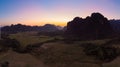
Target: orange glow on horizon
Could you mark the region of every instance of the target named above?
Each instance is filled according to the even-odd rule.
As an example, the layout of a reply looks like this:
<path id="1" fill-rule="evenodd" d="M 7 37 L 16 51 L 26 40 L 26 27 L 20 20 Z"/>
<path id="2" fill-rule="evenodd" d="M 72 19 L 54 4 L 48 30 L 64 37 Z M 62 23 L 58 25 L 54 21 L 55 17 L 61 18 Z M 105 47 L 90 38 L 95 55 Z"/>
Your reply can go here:
<path id="1" fill-rule="evenodd" d="M 58 26 L 66 26 L 67 24 L 67 22 L 23 22 L 23 25 L 27 25 L 34 26 L 42 26 L 46 24 L 52 24 Z M 17 22 L 18 25 L 19 23 L 22 24 L 21 22 Z"/>

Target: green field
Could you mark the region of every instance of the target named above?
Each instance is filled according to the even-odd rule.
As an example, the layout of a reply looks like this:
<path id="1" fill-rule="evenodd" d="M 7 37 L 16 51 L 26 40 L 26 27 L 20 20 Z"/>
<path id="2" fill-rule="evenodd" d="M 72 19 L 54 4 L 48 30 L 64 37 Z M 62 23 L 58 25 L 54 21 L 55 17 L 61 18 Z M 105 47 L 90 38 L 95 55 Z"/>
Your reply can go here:
<path id="1" fill-rule="evenodd" d="M 36 36 L 36 32 L 25 32 L 23 33 L 11 34 L 10 37 L 11 39 L 15 39 L 19 41 L 22 46 L 24 47 L 28 45 L 33 44 L 45 42 L 51 40 L 52 40 L 56 37 L 42 36 L 44 35 L 40 36 Z"/>

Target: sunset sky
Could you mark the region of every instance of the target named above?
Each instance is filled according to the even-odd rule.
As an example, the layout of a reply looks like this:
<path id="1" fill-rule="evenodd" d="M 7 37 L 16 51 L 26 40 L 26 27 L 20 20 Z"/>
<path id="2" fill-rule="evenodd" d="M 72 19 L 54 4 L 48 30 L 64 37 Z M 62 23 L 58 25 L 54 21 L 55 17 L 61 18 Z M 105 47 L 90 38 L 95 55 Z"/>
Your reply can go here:
<path id="1" fill-rule="evenodd" d="M 120 0 L 0 0 L 0 23 L 2 26 L 5 25 L 16 24 L 18 23 L 30 25 L 43 25 L 47 23 L 58 25 L 65 26 L 67 22 L 71 20 L 75 17 L 77 16 L 85 18 L 87 16 L 91 15 L 91 13 L 95 12 L 99 12 L 103 14 L 103 15 L 109 19 L 120 19 Z"/>

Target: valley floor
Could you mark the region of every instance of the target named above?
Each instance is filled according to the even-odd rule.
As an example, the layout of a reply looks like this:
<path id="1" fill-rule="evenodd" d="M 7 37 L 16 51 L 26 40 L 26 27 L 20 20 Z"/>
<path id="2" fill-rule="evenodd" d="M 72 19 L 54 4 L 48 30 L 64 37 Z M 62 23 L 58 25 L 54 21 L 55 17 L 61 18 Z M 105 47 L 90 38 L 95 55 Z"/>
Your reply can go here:
<path id="1" fill-rule="evenodd" d="M 46 65 L 36 58 L 29 54 L 21 54 L 14 52 L 10 50 L 11 51 L 7 51 L 9 52 L 2 54 L 4 55 L 0 55 L 0 63 L 4 63 L 6 61 L 10 62 L 9 63 L 9 67 L 48 67 Z"/>

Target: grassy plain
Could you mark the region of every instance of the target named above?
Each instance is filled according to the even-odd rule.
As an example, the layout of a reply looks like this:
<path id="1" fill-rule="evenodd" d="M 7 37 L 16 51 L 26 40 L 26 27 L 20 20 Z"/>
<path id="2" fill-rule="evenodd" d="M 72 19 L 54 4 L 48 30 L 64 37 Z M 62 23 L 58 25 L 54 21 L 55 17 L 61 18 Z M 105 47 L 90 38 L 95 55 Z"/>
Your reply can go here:
<path id="1" fill-rule="evenodd" d="M 2 63 L 4 61 L 9 61 L 10 63 L 10 67 L 100 67 L 100 65 L 101 61 L 97 60 L 96 59 L 96 58 L 91 56 L 87 56 L 84 52 L 84 48 L 80 46 L 81 44 L 92 43 L 97 45 L 101 45 L 106 43 L 107 42 L 111 40 L 112 39 L 107 39 L 103 40 L 99 40 L 83 41 L 76 41 L 71 44 L 67 43 L 66 43 L 63 41 L 58 41 L 49 43 L 45 43 L 40 47 L 34 50 L 33 51 L 32 53 L 28 54 L 21 54 L 11 51 L 9 51 L 5 53 L 0 54 L 0 63 Z M 44 35 L 40 36 L 36 35 L 36 32 L 25 32 L 23 33 L 19 33 L 10 35 L 10 38 L 13 39 L 17 39 L 23 47 L 24 47 L 30 44 L 34 44 L 43 42 L 51 40 L 54 40 L 55 38 L 62 39 L 62 37 L 56 36 L 58 37 L 42 36 Z M 119 61 L 120 62 L 119 56 L 118 58 L 117 58 L 113 61 L 109 63 L 105 63 L 104 62 L 103 67 L 120 67 Z"/>
<path id="2" fill-rule="evenodd" d="M 35 32 L 22 32 L 24 33 L 11 34 L 10 37 L 11 39 L 15 39 L 18 40 L 23 47 L 27 46 L 27 45 L 39 43 L 43 42 L 54 39 L 54 37 L 44 36 L 35 36 L 38 34 Z"/>

